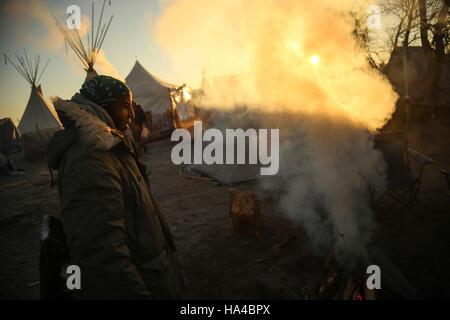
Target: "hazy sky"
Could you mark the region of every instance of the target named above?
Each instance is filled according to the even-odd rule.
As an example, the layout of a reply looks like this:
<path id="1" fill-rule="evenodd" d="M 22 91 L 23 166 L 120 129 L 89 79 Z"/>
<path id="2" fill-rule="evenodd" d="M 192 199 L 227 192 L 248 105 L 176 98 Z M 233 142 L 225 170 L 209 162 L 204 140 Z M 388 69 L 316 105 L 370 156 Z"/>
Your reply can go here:
<path id="1" fill-rule="evenodd" d="M 22 54 L 25 47 L 28 54 L 41 53 L 41 60 L 52 58 L 40 82 L 45 96 L 48 101 L 50 96 L 58 96 L 69 99 L 79 89 L 85 78 L 86 74 L 81 64 L 69 48 L 67 55 L 64 43 L 55 40 L 55 36 L 49 28 L 55 29 L 51 17 L 51 13 L 55 14 L 62 22 L 66 20 L 66 8 L 72 4 L 79 5 L 83 14 L 91 17 L 92 0 L 39 0 L 35 1 L 22 0 L 0 1 L 0 32 L 1 54 L 6 53 L 11 59 L 15 52 Z M 150 71 L 162 79 L 175 84 L 181 84 L 186 81 L 177 78 L 169 59 L 165 58 L 163 53 L 153 38 L 154 30 L 154 22 L 166 1 L 150 0 L 141 0 L 125 1 L 111 0 L 111 7 L 107 1 L 104 18 L 114 15 L 110 28 L 102 47 L 108 60 L 115 68 L 120 76 L 125 78 L 135 63 L 136 57 Z M 0 68 L 0 118 L 11 117 L 17 125 L 23 113 L 30 95 L 30 86 L 16 71 L 9 63 L 5 65 L 3 56 Z M 98 18 L 103 1 L 95 0 L 95 7 Z"/>

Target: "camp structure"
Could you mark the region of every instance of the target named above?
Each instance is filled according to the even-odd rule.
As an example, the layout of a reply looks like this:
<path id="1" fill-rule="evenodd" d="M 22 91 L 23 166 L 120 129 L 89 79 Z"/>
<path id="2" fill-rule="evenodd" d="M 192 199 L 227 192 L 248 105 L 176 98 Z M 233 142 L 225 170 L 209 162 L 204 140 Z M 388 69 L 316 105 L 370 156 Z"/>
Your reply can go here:
<path id="1" fill-rule="evenodd" d="M 11 118 L 4 118 L 0 120 L 0 152 L 6 155 L 16 152 L 21 150 L 20 133 L 18 129 Z"/>
<path id="2" fill-rule="evenodd" d="M 205 98 L 206 97 L 210 94 L 211 90 L 211 86 L 205 75 L 205 71 L 202 72 L 202 77 L 201 84 L 200 88 L 192 90 L 192 98 L 194 106 L 197 108 L 197 112 L 199 112 L 199 106 L 201 106 L 202 105 Z"/>
<path id="3" fill-rule="evenodd" d="M 63 128 L 54 109 L 54 108 L 47 103 L 43 96 L 41 87 L 38 83 L 50 60 L 50 58 L 41 70 L 41 58 L 37 54 L 34 59 L 30 59 L 24 50 L 25 56 L 20 56 L 16 55 L 18 62 L 14 63 L 9 57 L 5 55 L 5 61 L 9 61 L 23 78 L 31 85 L 31 93 L 26 108 L 18 125 L 25 154 L 26 159 L 33 159 L 44 154 L 47 144 L 54 132 Z"/>
<path id="4" fill-rule="evenodd" d="M 177 127 L 177 122 L 186 120 L 194 116 L 194 108 L 190 98 L 189 90 L 185 85 L 179 86 L 167 83 L 153 75 L 142 66 L 139 61 L 136 61 L 132 69 L 126 78 L 126 82 L 133 94 L 133 99 L 142 106 L 147 118 L 151 117 L 151 124 L 146 123 L 149 126 L 151 135 L 158 135 L 166 132 L 170 132 Z"/>
<path id="5" fill-rule="evenodd" d="M 22 134 L 31 134 L 39 131 L 40 134 L 51 131 L 51 133 L 62 128 L 61 124 L 54 108 L 47 103 L 43 96 L 40 84 L 38 87 L 32 87 L 31 94 L 26 108 L 18 126 L 19 129 Z"/>
<path id="6" fill-rule="evenodd" d="M 22 168 L 17 168 L 14 162 L 11 157 L 0 152 L 0 177 L 7 176 L 17 175 L 21 175 L 24 173 Z"/>
<path id="7" fill-rule="evenodd" d="M 113 17 L 112 14 L 108 21 L 103 21 L 103 16 L 106 0 L 104 0 L 97 26 L 95 25 L 94 6 L 94 2 L 92 2 L 91 32 L 87 31 L 87 40 L 83 42 L 79 29 L 75 27 L 75 23 L 70 29 L 65 23 L 61 23 L 55 16 L 56 25 L 63 35 L 66 43 L 66 49 L 68 44 L 73 51 L 82 63 L 84 68 L 87 73 L 86 80 L 88 80 L 98 75 L 94 67 L 97 58 Z"/>

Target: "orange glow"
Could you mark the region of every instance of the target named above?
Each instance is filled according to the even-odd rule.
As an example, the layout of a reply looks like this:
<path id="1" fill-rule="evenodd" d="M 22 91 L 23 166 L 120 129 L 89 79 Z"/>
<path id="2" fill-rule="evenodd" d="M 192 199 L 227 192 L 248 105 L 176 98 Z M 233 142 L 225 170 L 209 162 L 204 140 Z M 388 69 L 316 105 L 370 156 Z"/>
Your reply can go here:
<path id="1" fill-rule="evenodd" d="M 212 86 L 211 92 L 207 93 L 209 106 L 217 108 L 233 108 L 237 104 L 244 104 L 256 108 L 264 106 L 264 110 L 279 112 L 281 106 L 290 111 L 301 113 L 328 116 L 334 119 L 341 119 L 372 130 L 381 127 L 393 111 L 397 96 L 384 76 L 371 68 L 363 50 L 352 33 L 354 26 L 349 15 L 353 0 L 314 2 L 309 1 L 243 0 L 220 1 L 198 0 L 175 0 L 170 2 L 157 21 L 155 29 L 155 38 L 172 60 L 175 68 L 186 81 L 200 76 L 199 70 L 206 70 L 211 79 L 222 76 L 235 75 L 232 86 L 227 88 L 223 81 L 220 86 Z M 203 10 L 208 6 L 208 14 Z"/>

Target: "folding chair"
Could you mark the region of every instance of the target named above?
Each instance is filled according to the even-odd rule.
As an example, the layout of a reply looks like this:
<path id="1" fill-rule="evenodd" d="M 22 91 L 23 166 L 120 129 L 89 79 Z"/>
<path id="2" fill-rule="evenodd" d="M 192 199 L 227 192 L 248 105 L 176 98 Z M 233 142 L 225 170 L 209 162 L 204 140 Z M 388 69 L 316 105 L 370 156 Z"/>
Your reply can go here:
<path id="1" fill-rule="evenodd" d="M 375 202 L 377 203 L 387 195 L 394 200 L 389 210 L 399 203 L 411 210 L 418 209 L 417 202 L 417 195 L 420 189 L 422 176 L 425 166 L 435 161 L 418 152 L 407 147 L 406 140 L 406 133 L 403 131 L 380 134 L 375 137 L 375 147 L 382 152 L 387 165 L 388 173 L 388 187 Z M 417 174 L 414 174 L 410 167 L 409 158 L 410 157 L 419 164 L 420 168 Z"/>

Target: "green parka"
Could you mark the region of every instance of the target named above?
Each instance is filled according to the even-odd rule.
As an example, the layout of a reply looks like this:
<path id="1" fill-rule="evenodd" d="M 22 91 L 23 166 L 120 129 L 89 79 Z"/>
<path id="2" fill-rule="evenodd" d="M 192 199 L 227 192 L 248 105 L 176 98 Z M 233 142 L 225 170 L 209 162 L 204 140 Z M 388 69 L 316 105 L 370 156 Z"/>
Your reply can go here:
<path id="1" fill-rule="evenodd" d="M 137 160 L 132 146 L 128 138 L 114 129 L 113 121 L 103 109 L 77 93 L 71 100 L 53 99 L 54 106 L 65 129 L 55 133 L 48 147 L 48 164 L 50 168 L 58 171 L 58 184 L 60 199 L 60 213 L 71 258 L 71 263 L 79 266 L 81 270 L 81 290 L 76 290 L 75 297 L 86 299 L 177 299 L 182 297 L 183 281 L 179 264 L 173 253 L 175 247 L 167 224 L 152 197 L 145 166 Z"/>

